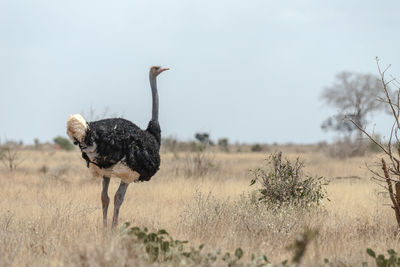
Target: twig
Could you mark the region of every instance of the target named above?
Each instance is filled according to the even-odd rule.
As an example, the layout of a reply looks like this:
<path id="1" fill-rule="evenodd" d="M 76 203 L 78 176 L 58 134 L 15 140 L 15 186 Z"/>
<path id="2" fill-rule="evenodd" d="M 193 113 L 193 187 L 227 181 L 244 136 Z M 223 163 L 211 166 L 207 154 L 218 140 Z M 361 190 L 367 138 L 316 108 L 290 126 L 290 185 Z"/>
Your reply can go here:
<path id="1" fill-rule="evenodd" d="M 350 121 L 362 132 L 373 142 L 383 150 L 387 155 L 391 156 L 389 152 L 384 148 L 382 144 L 381 144 L 377 141 L 367 132 L 352 119 L 350 118 L 346 118 Z M 396 161 L 399 161 L 396 159 L 395 157 Z"/>
<path id="2" fill-rule="evenodd" d="M 384 77 L 385 73 L 391 66 L 390 64 L 383 72 L 381 71 L 378 58 L 376 58 L 377 65 L 381 78 L 381 80 L 385 94 L 387 98 L 389 105 L 396 120 L 398 128 L 400 129 L 400 126 L 399 117 L 396 112 L 393 105 L 388 91 L 387 84 Z"/>

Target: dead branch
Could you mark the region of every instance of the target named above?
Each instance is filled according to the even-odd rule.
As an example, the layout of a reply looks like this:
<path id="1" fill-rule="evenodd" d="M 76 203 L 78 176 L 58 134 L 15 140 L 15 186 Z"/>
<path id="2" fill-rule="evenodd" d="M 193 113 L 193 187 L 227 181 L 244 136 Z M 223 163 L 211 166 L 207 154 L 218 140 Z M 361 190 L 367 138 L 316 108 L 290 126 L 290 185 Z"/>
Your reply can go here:
<path id="1" fill-rule="evenodd" d="M 374 143 L 383 151 L 389 156 L 391 156 L 391 155 L 388 150 L 385 149 L 381 143 L 377 141 L 365 130 L 352 119 L 350 118 L 346 118 L 351 122 L 364 134 Z M 400 161 L 394 157 L 393 157 L 396 161 Z"/>
<path id="2" fill-rule="evenodd" d="M 400 126 L 399 117 L 396 112 L 394 108 L 394 106 L 391 100 L 387 86 L 389 84 L 385 82 L 385 73 L 391 66 L 392 65 L 388 65 L 384 71 L 382 72 L 379 64 L 379 60 L 377 56 L 376 59 L 376 60 L 379 73 L 380 73 L 381 81 L 387 100 L 392 111 L 392 113 L 395 118 L 397 123 L 397 126 L 400 130 Z"/>

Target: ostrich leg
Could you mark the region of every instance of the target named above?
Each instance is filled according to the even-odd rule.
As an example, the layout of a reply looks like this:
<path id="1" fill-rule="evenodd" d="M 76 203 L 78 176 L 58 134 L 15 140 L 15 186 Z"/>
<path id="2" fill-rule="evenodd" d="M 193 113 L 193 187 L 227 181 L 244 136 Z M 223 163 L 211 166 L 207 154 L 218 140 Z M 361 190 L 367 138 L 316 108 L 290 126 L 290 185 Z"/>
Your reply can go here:
<path id="1" fill-rule="evenodd" d="M 112 224 L 112 228 L 116 228 L 114 227 L 118 224 L 118 220 L 119 210 L 122 203 L 123 202 L 126 191 L 129 184 L 122 181 L 121 181 L 120 185 L 115 195 L 114 200 L 114 212 Z"/>
<path id="2" fill-rule="evenodd" d="M 103 226 L 106 227 L 107 225 L 107 214 L 109 203 L 110 202 L 108 194 L 108 190 L 110 179 L 109 177 L 105 176 L 103 176 L 102 187 L 102 192 L 101 196 L 103 213 Z"/>

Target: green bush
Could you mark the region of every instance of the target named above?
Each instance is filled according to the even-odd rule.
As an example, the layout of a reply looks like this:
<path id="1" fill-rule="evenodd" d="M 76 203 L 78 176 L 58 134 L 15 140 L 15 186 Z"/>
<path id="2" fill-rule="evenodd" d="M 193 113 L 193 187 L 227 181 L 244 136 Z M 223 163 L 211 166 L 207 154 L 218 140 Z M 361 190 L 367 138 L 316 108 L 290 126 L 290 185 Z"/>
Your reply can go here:
<path id="1" fill-rule="evenodd" d="M 376 266 L 379 267 L 396 267 L 400 266 L 400 256 L 392 249 L 390 249 L 387 251 L 389 255 L 389 256 L 387 259 L 383 254 L 377 255 L 376 254 L 373 250 L 369 248 L 365 251 L 367 251 L 368 255 L 375 259 Z"/>
<path id="2" fill-rule="evenodd" d="M 221 150 L 225 152 L 229 152 L 229 142 L 228 138 L 221 138 L 219 139 L 218 140 L 218 145 L 221 149 Z"/>
<path id="3" fill-rule="evenodd" d="M 125 248 L 127 248 L 130 253 L 142 255 L 148 261 L 152 263 L 157 263 L 170 262 L 177 266 L 208 266 L 223 262 L 225 266 L 237 267 L 242 266 L 272 266 L 265 255 L 260 257 L 253 254 L 251 258 L 251 263 L 246 265 L 241 261 L 244 253 L 241 248 L 237 248 L 233 254 L 229 253 L 230 252 L 223 253 L 219 250 L 207 253 L 203 251 L 204 246 L 203 244 L 196 248 L 191 247 L 187 249 L 186 245 L 188 241 L 177 240 L 170 236 L 168 232 L 162 229 L 155 232 L 149 232 L 146 226 L 142 229 L 138 227 L 130 227 L 130 222 L 125 222 L 120 229 L 120 235 Z"/>
<path id="4" fill-rule="evenodd" d="M 123 246 L 127 251 L 129 257 L 142 259 L 152 264 L 158 265 L 164 263 L 170 264 L 174 266 L 218 266 L 241 267 L 249 266 L 260 267 L 295 267 L 302 266 L 302 260 L 306 252 L 308 247 L 318 234 L 318 232 L 309 228 L 305 228 L 287 248 L 292 253 L 292 257 L 291 261 L 285 260 L 278 264 L 274 264 L 269 261 L 266 255 L 258 256 L 252 253 L 250 258 L 243 257 L 245 253 L 241 248 L 237 248 L 233 253 L 227 252 L 221 254 L 221 250 L 205 253 L 203 244 L 196 248 L 191 247 L 187 248 L 188 242 L 174 239 L 168 232 L 162 229 L 155 232 L 151 232 L 145 227 L 142 229 L 131 225 L 127 222 L 120 227 L 120 235 Z M 375 260 L 375 266 L 380 267 L 400 267 L 400 257 L 393 249 L 389 249 L 387 259 L 383 254 L 377 255 L 372 249 L 368 248 L 365 252 Z M 352 266 L 342 262 L 330 262 L 328 258 L 324 258 L 324 263 L 315 266 Z M 363 262 L 358 266 L 368 266 L 367 262 Z"/>
<path id="5" fill-rule="evenodd" d="M 244 257 L 245 252 L 240 248 L 235 249 L 233 253 L 227 252 L 222 254 L 220 250 L 205 253 L 203 244 L 197 248 L 187 247 L 188 241 L 175 240 L 168 232 L 162 229 L 155 232 L 150 232 L 145 226 L 143 229 L 134 226 L 132 227 L 128 221 L 120 227 L 120 235 L 123 246 L 127 250 L 130 257 L 135 258 L 140 258 L 152 264 L 170 263 L 174 266 L 206 266 L 251 267 L 295 267 L 299 266 L 308 246 L 317 234 L 314 230 L 309 229 L 305 229 L 287 249 L 292 251 L 293 256 L 291 261 L 285 260 L 278 264 L 272 264 L 265 255 L 258 256 L 254 253 L 248 258 Z"/>
<path id="6" fill-rule="evenodd" d="M 282 160 L 282 153 L 278 152 L 270 155 L 267 161 L 266 167 L 265 169 L 259 168 L 251 171 L 253 178 L 251 181 L 251 186 L 257 182 L 261 185 L 261 189 L 258 190 L 260 196 L 258 200 L 272 204 L 276 204 L 279 206 L 283 204 L 293 204 L 305 207 L 319 204 L 322 199 L 326 198 L 327 194 L 324 186 L 327 184 L 323 177 L 313 177 L 304 175 L 302 170 L 304 166 L 304 164 L 298 157 L 294 163 L 286 159 Z"/>
<path id="7" fill-rule="evenodd" d="M 59 145 L 63 150 L 65 150 L 69 151 L 74 149 L 74 145 L 69 141 L 69 139 L 59 136 L 53 139 L 54 143 Z"/>
<path id="8" fill-rule="evenodd" d="M 254 152 L 258 152 L 262 151 L 262 146 L 259 144 L 255 144 L 251 146 L 251 151 Z"/>

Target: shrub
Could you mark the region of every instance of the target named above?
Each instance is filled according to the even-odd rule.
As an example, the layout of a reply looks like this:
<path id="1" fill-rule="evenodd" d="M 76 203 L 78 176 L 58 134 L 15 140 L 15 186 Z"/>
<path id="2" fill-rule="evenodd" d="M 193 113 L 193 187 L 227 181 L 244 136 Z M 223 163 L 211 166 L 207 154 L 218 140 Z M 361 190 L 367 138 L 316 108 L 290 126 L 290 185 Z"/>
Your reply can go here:
<path id="1" fill-rule="evenodd" d="M 220 138 L 218 141 L 218 145 L 221 149 L 221 150 L 225 152 L 229 152 L 229 142 L 228 138 Z"/>
<path id="2" fill-rule="evenodd" d="M 251 171 L 253 178 L 251 181 L 251 186 L 257 182 L 261 185 L 262 188 L 258 190 L 260 194 L 259 201 L 265 202 L 271 204 L 278 204 L 278 206 L 285 204 L 292 204 L 304 206 L 318 205 L 322 199 L 326 197 L 326 190 L 323 188 L 326 183 L 323 177 L 317 177 L 305 176 L 302 171 L 304 164 L 298 157 L 294 163 L 293 163 L 286 159 L 282 160 L 282 153 L 278 152 L 270 155 L 267 161 L 266 169 L 259 168 Z"/>
<path id="3" fill-rule="evenodd" d="M 186 154 L 184 161 L 184 173 L 185 177 L 201 177 L 206 175 L 217 169 L 217 165 L 215 161 L 215 155 L 210 152 L 206 150 L 198 150 L 198 151 L 187 153 Z"/>
<path id="4" fill-rule="evenodd" d="M 36 149 L 40 149 L 41 148 L 41 144 L 39 139 L 38 138 L 34 138 L 33 142 L 34 140 L 34 148 Z"/>
<path id="5" fill-rule="evenodd" d="M 244 251 L 240 248 L 236 248 L 234 253 L 227 252 L 221 254 L 221 250 L 205 253 L 203 244 L 196 248 L 190 247 L 186 247 L 188 241 L 182 241 L 174 239 L 168 232 L 163 229 L 155 232 L 149 232 L 147 228 L 131 227 L 129 222 L 125 222 L 120 229 L 120 234 L 123 243 L 123 247 L 128 250 L 131 257 L 139 257 L 153 264 L 167 263 L 168 262 L 173 264 L 173 266 L 224 266 L 237 267 L 242 266 L 275 267 L 279 267 L 299 266 L 301 260 L 308 245 L 315 235 L 314 231 L 307 230 L 299 235 L 299 237 L 288 249 L 292 250 L 294 254 L 291 265 L 287 259 L 277 265 L 273 265 L 268 259 L 266 255 L 258 256 L 252 252 L 250 261 L 244 258 Z"/>
<path id="6" fill-rule="evenodd" d="M 210 252 L 205 252 L 203 243 L 198 247 L 188 247 L 189 242 L 175 239 L 165 230 L 162 229 L 154 232 L 149 231 L 146 227 L 142 228 L 130 225 L 127 221 L 120 227 L 120 234 L 122 247 L 128 252 L 127 256 L 132 259 L 138 259 L 143 260 L 148 263 L 157 265 L 168 264 L 165 266 L 220 266 L 241 267 L 246 266 L 269 267 L 297 267 L 302 266 L 302 260 L 306 253 L 309 246 L 318 235 L 317 231 L 307 227 L 286 247 L 292 253 L 292 260 L 282 260 L 280 264 L 274 264 L 269 261 L 266 255 L 257 256 L 249 251 L 250 258 L 245 257 L 245 253 L 240 247 L 235 249 L 234 253 L 228 252 L 222 253 L 220 249 Z M 400 256 L 392 249 L 388 249 L 388 257 L 382 254 L 378 255 L 372 249 L 368 248 L 365 252 L 374 259 L 376 266 L 381 267 L 391 267 L 400 266 Z M 314 264 L 317 266 L 351 266 L 341 262 L 338 263 L 330 262 L 328 258 L 324 258 L 324 264 Z M 359 266 L 368 266 L 367 262 L 362 262 Z"/>
<path id="7" fill-rule="evenodd" d="M 336 158 L 346 158 L 359 156 L 363 156 L 365 153 L 365 147 L 360 140 L 356 141 L 353 140 L 349 137 L 345 137 L 341 138 L 337 138 L 334 142 L 334 143 L 328 146 L 327 147 L 326 151 L 328 156 Z"/>
<path id="8" fill-rule="evenodd" d="M 185 256 L 184 245 L 187 241 L 174 240 L 164 229 L 160 230 L 156 232 L 148 232 L 147 228 L 140 229 L 139 227 L 129 227 L 131 223 L 127 222 L 121 226 L 120 231 L 121 236 L 129 239 L 125 239 L 125 245 L 129 247 L 130 243 L 134 241 L 144 246 L 145 253 L 146 253 L 150 262 L 160 262 L 172 260 L 175 258 L 173 257 Z"/>
<path id="9" fill-rule="evenodd" d="M 389 249 L 388 251 L 389 257 L 387 258 L 382 254 L 381 254 L 377 256 L 375 252 L 371 249 L 369 248 L 366 250 L 368 255 L 375 259 L 376 266 L 381 267 L 391 267 L 400 266 L 400 257 L 393 249 Z"/>
<path id="10" fill-rule="evenodd" d="M 195 139 L 200 143 L 207 147 L 209 145 L 213 145 L 215 144 L 211 141 L 210 136 L 210 134 L 208 133 L 196 133 L 195 135 Z"/>
<path id="11" fill-rule="evenodd" d="M 65 150 L 69 151 L 74 149 L 74 145 L 69 141 L 69 139 L 59 136 L 53 139 L 54 143 L 59 145 L 63 150 Z"/>
<path id="12" fill-rule="evenodd" d="M 176 153 L 178 149 L 178 140 L 176 138 L 172 137 L 165 137 L 167 138 L 162 138 L 162 146 L 165 150 L 169 152 Z"/>
<path id="13" fill-rule="evenodd" d="M 162 229 L 156 232 L 149 232 L 146 226 L 142 229 L 138 227 L 130 227 L 130 223 L 126 222 L 121 227 L 120 232 L 125 248 L 134 253 L 144 254 L 147 261 L 152 263 L 173 262 L 177 265 L 183 265 L 196 266 L 200 265 L 204 266 L 208 266 L 217 261 L 222 259 L 228 266 L 240 266 L 238 263 L 243 256 L 243 252 L 241 248 L 236 248 L 234 255 L 232 255 L 228 252 L 220 259 L 220 250 L 208 253 L 203 252 L 204 245 L 203 244 L 196 248 L 192 247 L 188 248 L 184 246 L 189 242 L 174 239 L 168 232 Z M 263 259 L 266 264 L 268 259 L 265 256 L 260 259 L 253 258 L 253 262 L 260 264 Z M 264 265 L 256 265 L 259 266 L 266 266 Z"/>
<path id="14" fill-rule="evenodd" d="M 23 161 L 19 152 L 20 152 L 18 148 L 12 144 L 7 144 L 5 145 L 0 147 L 0 160 L 5 167 L 11 172 L 17 169 L 17 168 Z"/>
<path id="15" fill-rule="evenodd" d="M 251 151 L 254 152 L 261 152 L 262 150 L 262 146 L 259 144 L 255 144 L 251 146 Z"/>

